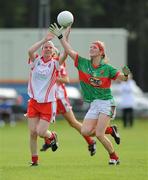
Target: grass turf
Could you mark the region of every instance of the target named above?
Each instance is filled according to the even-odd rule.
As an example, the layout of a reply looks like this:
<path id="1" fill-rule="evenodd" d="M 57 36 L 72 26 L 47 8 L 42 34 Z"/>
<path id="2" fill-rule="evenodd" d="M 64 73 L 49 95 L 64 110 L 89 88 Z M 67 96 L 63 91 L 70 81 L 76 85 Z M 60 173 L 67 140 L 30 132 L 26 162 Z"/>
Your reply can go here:
<path id="1" fill-rule="evenodd" d="M 55 153 L 50 150 L 46 152 L 39 152 L 40 165 L 37 167 L 29 167 L 30 156 L 29 147 L 29 139 L 27 126 L 27 122 L 20 122 L 13 128 L 8 125 L 7 124 L 4 128 L 0 128 L 0 180 L 69 180 L 136 180 L 148 180 L 148 135 L 147 131 L 148 127 L 148 120 L 137 120 L 133 128 L 124 129 L 120 121 L 115 121 L 119 128 L 122 139 L 121 140 L 121 145 L 116 145 L 111 137 L 109 137 L 113 143 L 115 148 L 118 153 L 120 157 L 121 164 L 118 166 L 108 166 L 108 155 L 101 144 L 97 140 L 97 152 L 95 156 L 91 157 L 88 152 L 87 145 L 81 136 L 75 130 L 71 128 L 65 120 L 59 120 L 49 128 L 56 130 L 58 134 L 59 144 L 59 148 Z M 40 139 L 37 141 L 39 142 L 38 146 L 40 148 L 43 141 Z"/>

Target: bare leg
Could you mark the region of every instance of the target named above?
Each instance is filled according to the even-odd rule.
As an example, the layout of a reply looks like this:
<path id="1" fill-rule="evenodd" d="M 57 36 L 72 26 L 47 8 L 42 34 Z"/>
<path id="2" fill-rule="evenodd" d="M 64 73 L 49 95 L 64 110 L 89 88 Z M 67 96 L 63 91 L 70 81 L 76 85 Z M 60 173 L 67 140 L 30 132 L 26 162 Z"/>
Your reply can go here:
<path id="1" fill-rule="evenodd" d="M 76 119 L 72 110 L 70 110 L 70 111 L 65 113 L 64 115 L 63 113 L 64 118 L 67 120 L 71 127 L 75 128 L 81 135 L 82 122 L 81 124 L 77 119 Z M 84 136 L 84 137 L 88 144 L 93 144 L 94 140 L 90 137 L 88 136 Z"/>
<path id="2" fill-rule="evenodd" d="M 70 111 L 63 114 L 64 118 L 68 121 L 69 125 L 74 128 L 80 133 L 81 133 L 81 128 L 82 124 L 78 121 L 76 119 L 74 115 L 72 110 L 70 110 Z"/>
<path id="3" fill-rule="evenodd" d="M 84 119 L 84 122 L 83 120 L 81 131 L 82 135 L 86 136 L 90 136 L 95 135 L 96 128 L 97 122 L 99 120 L 95 119 Z"/>
<path id="4" fill-rule="evenodd" d="M 48 122 L 42 119 L 41 118 L 38 126 L 37 129 L 37 134 L 42 138 L 44 138 L 45 142 L 45 143 L 40 150 L 41 151 L 46 151 L 50 146 L 52 150 L 52 151 L 56 151 L 58 147 L 58 143 L 57 136 L 55 132 L 50 132 L 48 129 L 50 122 Z"/>
<path id="5" fill-rule="evenodd" d="M 109 162 L 110 165 L 116 165 L 120 163 L 119 160 L 118 156 L 117 155 L 114 150 L 113 146 L 111 142 L 105 135 L 105 131 L 110 121 L 110 117 L 106 115 L 101 113 L 99 116 L 98 122 L 97 123 L 96 132 L 96 136 L 98 139 L 103 145 L 108 152 L 109 154 L 110 159 Z"/>
<path id="6" fill-rule="evenodd" d="M 28 121 L 28 125 L 30 132 L 30 150 L 32 155 L 37 155 L 37 134 L 36 129 L 39 122 L 39 119 L 37 118 L 29 118 Z"/>
<path id="7" fill-rule="evenodd" d="M 82 125 L 75 117 L 72 110 L 69 110 L 71 111 L 65 113 L 64 115 L 63 113 L 64 118 L 67 120 L 71 127 L 72 126 L 74 128 L 81 134 L 81 131 Z M 84 138 L 88 144 L 88 149 L 90 153 L 91 157 L 92 156 L 96 153 L 96 144 L 95 140 L 88 136 L 83 135 Z"/>
<path id="8" fill-rule="evenodd" d="M 38 165 L 38 158 L 37 143 L 37 131 L 36 133 L 37 126 L 39 122 L 39 118 L 29 118 L 28 121 L 28 125 L 30 133 L 30 148 L 32 161 L 31 165 Z"/>
<path id="9" fill-rule="evenodd" d="M 114 150 L 113 146 L 111 142 L 105 135 L 105 133 L 106 129 L 110 122 L 110 117 L 104 114 L 100 114 L 99 117 L 96 128 L 96 136 L 98 139 L 103 145 L 110 155 L 111 154 L 114 152 Z"/>
<path id="10" fill-rule="evenodd" d="M 40 120 L 37 127 L 37 133 L 40 137 L 45 138 L 45 137 L 50 138 L 51 134 L 51 133 L 48 129 L 50 122 L 46 121 L 42 119 L 40 119 Z"/>

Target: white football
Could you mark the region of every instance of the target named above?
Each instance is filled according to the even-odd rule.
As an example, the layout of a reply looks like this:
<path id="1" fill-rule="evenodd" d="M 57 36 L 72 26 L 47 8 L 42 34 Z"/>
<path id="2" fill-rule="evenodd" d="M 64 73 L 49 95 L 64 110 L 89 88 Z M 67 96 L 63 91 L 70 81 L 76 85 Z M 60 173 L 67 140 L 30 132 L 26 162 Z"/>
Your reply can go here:
<path id="1" fill-rule="evenodd" d="M 59 13 L 57 17 L 57 21 L 59 25 L 65 27 L 65 28 L 72 24 L 74 20 L 74 18 L 73 14 L 69 11 L 63 11 Z"/>

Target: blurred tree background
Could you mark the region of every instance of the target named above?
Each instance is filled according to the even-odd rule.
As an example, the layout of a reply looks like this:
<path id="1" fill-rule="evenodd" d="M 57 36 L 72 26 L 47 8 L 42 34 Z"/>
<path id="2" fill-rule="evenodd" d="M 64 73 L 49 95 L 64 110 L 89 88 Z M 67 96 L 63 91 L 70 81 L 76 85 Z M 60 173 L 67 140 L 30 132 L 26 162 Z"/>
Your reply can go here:
<path id="1" fill-rule="evenodd" d="M 115 0 L 111 1 L 107 0 L 20 0 L 12 0 L 14 1 L 7 0 L 3 1 L 1 0 L 0 3 L 1 10 L 0 13 L 0 28 L 35 28 L 39 27 L 39 15 L 40 5 L 41 1 L 48 1 L 49 5 L 49 16 L 51 20 L 51 23 L 55 21 L 58 13 L 63 10 L 69 10 L 74 14 L 75 20 L 73 27 L 78 28 L 83 28 L 87 27 L 92 28 L 123 28 L 127 29 L 129 33 L 128 42 L 128 64 L 132 72 L 137 83 L 144 91 L 148 91 L 148 82 L 147 84 L 148 75 L 147 71 L 148 63 L 147 57 L 148 57 L 148 11 L 148 0 L 136 0 L 138 1 L 130 0 Z"/>

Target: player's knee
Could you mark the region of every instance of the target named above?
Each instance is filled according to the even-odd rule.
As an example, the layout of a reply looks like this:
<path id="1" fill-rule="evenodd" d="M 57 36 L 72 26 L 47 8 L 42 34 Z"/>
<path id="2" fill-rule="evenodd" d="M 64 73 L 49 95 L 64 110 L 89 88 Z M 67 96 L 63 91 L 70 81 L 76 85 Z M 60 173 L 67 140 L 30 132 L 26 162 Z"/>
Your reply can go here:
<path id="1" fill-rule="evenodd" d="M 30 136 L 32 137 L 36 137 L 37 136 L 37 132 L 36 129 L 31 129 L 30 132 Z"/>
<path id="2" fill-rule="evenodd" d="M 102 140 L 104 139 L 104 135 L 105 135 L 103 132 L 99 132 L 99 131 L 95 133 L 97 138 L 101 141 Z"/>
<path id="3" fill-rule="evenodd" d="M 39 128 L 38 127 L 37 132 L 38 136 L 42 137 L 46 137 L 45 136 L 46 131 L 43 130 Z"/>
<path id="4" fill-rule="evenodd" d="M 82 127 L 81 130 L 81 134 L 84 136 L 90 136 L 92 134 L 91 129 L 86 128 Z"/>

